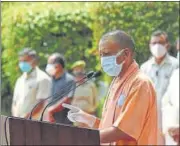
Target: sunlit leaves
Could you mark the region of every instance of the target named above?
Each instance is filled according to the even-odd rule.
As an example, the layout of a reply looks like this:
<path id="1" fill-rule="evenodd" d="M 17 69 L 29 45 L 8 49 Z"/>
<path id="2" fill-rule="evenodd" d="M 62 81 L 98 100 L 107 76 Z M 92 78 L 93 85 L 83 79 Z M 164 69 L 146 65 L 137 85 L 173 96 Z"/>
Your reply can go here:
<path id="1" fill-rule="evenodd" d="M 104 33 L 116 29 L 121 29 L 127 32 L 132 35 L 136 43 L 137 57 L 138 63 L 142 63 L 149 57 L 148 46 L 149 39 L 152 32 L 158 29 L 165 31 L 169 34 L 170 41 L 173 43 L 178 35 L 179 25 L 179 7 L 178 2 L 131 2 L 102 2 L 104 3 L 99 3 L 99 7 L 94 8 L 93 12 L 95 13 L 93 16 L 96 21 L 93 25 L 93 32 L 94 40 L 93 44 L 97 46 L 97 42 L 99 41 L 99 37 Z"/>
<path id="2" fill-rule="evenodd" d="M 2 20 L 1 24 L 2 32 L 2 39 L 3 53 L 2 57 L 3 73 L 3 79 L 5 84 L 10 81 L 12 91 L 16 80 L 20 73 L 18 69 L 18 51 L 25 47 L 31 47 L 35 49 L 40 56 L 40 66 L 43 70 L 47 62 L 47 56 L 54 52 L 59 52 L 65 55 L 67 62 L 67 68 L 70 69 L 72 63 L 77 60 L 84 59 L 87 63 L 87 70 L 97 69 L 101 69 L 98 53 L 98 43 L 102 35 L 107 32 L 117 29 L 121 29 L 129 33 L 134 39 L 136 43 L 136 60 L 140 63 L 144 62 L 149 56 L 148 45 L 150 37 L 153 31 L 160 29 L 168 32 L 172 44 L 178 35 L 179 31 L 179 7 L 178 2 L 67 2 L 35 2 L 2 2 Z M 103 76 L 105 80 L 110 80 L 107 76 Z"/>

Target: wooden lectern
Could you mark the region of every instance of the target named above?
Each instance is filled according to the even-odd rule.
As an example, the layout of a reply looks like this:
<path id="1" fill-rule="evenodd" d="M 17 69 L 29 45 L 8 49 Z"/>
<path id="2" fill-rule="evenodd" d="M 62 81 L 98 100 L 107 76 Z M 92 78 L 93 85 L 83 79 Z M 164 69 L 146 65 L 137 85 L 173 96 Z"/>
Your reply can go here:
<path id="1" fill-rule="evenodd" d="M 22 119 L 23 118 L 10 117 L 7 121 L 7 133 L 8 141 L 10 145 L 100 145 L 99 135 L 99 131 L 97 130 L 81 128 L 66 125 L 60 124 L 52 124 L 47 122 L 43 122 L 30 120 Z M 1 145 L 6 145 L 5 137 L 4 124 L 6 117 L 2 115 L 1 116 Z"/>

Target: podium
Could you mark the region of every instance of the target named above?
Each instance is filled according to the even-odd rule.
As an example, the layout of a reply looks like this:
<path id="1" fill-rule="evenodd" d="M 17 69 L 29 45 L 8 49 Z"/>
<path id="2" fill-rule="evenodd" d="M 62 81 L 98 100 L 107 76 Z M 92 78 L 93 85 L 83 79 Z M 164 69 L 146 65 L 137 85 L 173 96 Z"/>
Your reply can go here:
<path id="1" fill-rule="evenodd" d="M 9 117 L 7 121 L 6 127 L 8 143 L 11 145 L 100 145 L 99 132 L 98 130 L 82 128 L 75 127 L 62 124 L 53 124 L 46 122 L 42 122 L 38 121 L 30 120 L 14 117 Z M 6 119 L 6 116 L 1 115 L 1 145 L 6 145 L 5 132 L 4 123 Z"/>

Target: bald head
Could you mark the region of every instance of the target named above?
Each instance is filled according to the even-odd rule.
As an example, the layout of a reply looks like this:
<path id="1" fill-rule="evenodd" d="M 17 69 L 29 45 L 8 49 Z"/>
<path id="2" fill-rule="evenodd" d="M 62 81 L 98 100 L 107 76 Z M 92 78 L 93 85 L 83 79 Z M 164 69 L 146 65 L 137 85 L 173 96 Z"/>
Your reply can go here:
<path id="1" fill-rule="evenodd" d="M 135 47 L 133 39 L 126 33 L 125 32 L 120 30 L 116 30 L 103 35 L 99 43 L 99 52 L 101 59 L 101 64 L 104 71 L 111 76 L 116 76 L 121 74 L 122 77 L 123 75 L 131 64 L 132 64 L 133 60 Z"/>
<path id="2" fill-rule="evenodd" d="M 133 53 L 135 49 L 135 45 L 133 39 L 125 32 L 121 30 L 114 30 L 116 31 L 109 32 L 102 36 L 102 37 L 99 44 L 100 50 L 102 45 L 103 44 L 108 42 L 112 42 L 118 45 L 119 45 L 120 48 L 123 49 L 127 48 L 131 50 Z"/>

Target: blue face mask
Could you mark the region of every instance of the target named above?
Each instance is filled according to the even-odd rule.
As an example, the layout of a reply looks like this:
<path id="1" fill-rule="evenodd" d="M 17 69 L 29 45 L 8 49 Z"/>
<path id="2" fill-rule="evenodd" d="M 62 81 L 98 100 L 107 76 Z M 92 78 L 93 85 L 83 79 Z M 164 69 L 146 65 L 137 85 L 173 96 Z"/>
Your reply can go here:
<path id="1" fill-rule="evenodd" d="M 106 57 L 101 57 L 101 65 L 103 69 L 103 71 L 109 75 L 110 76 L 118 76 L 120 73 L 122 69 L 123 65 L 124 62 L 120 63 L 122 64 L 117 64 L 116 62 L 116 58 L 120 55 L 122 54 L 123 50 L 121 51 L 115 55 L 111 56 L 106 56 L 108 57 L 104 56 Z"/>
<path id="2" fill-rule="evenodd" d="M 30 72 L 32 70 L 32 66 L 27 62 L 20 62 L 19 65 L 20 70 L 23 72 Z"/>

